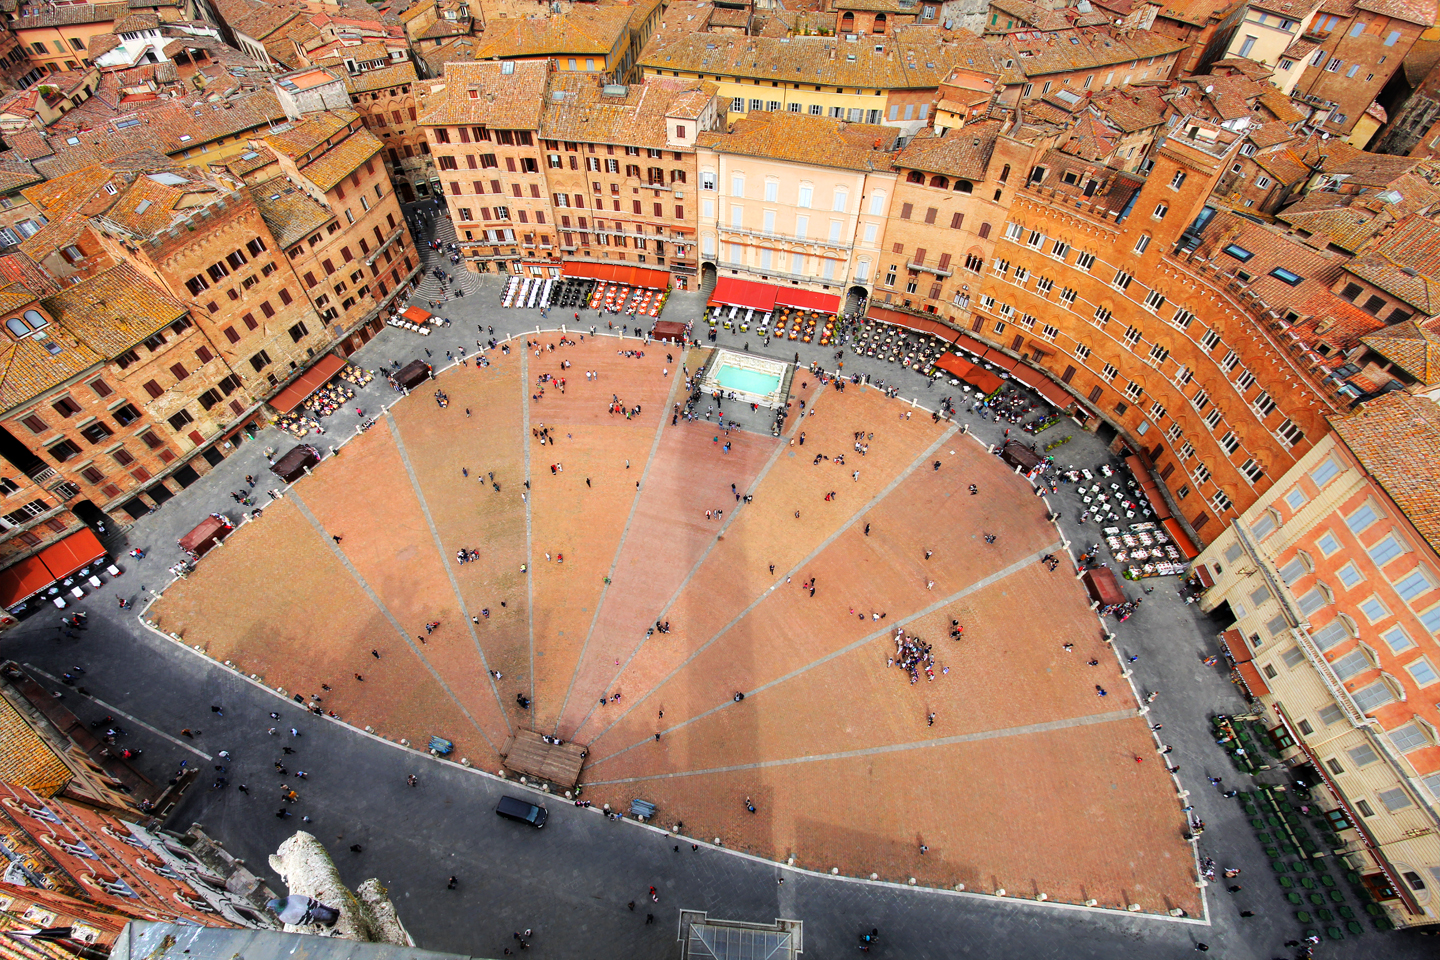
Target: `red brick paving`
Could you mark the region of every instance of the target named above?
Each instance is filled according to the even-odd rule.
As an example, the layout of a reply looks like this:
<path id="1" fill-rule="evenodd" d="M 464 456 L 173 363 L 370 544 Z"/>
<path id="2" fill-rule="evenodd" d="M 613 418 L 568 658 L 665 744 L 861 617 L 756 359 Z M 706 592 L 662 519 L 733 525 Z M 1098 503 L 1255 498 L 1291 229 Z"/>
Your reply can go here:
<path id="1" fill-rule="evenodd" d="M 662 825 L 683 818 L 686 835 L 722 839 L 727 846 L 779 860 L 794 855 L 799 866 L 824 871 L 837 866 L 843 873 L 902 882 L 913 876 L 926 885 L 966 884 L 968 888 L 1031 897 L 1042 891 L 1056 901 L 1078 902 L 1093 897 L 1109 908 L 1137 903 L 1150 912 L 1180 906 L 1195 916 L 1200 910 L 1189 847 L 1180 837 L 1185 825 L 1168 778 L 1160 773 L 1153 752 L 1138 766 L 1131 754 L 1151 750 L 1147 729 L 1141 721 L 1121 721 L 939 747 L 586 789 L 589 799 L 627 806 L 633 796 L 657 802 Z M 779 726 L 780 719 L 755 712 L 747 720 L 754 727 Z M 808 733 L 792 724 L 776 735 L 802 741 Z M 758 807 L 755 815 L 745 812 L 746 796 Z"/>
<path id="2" fill-rule="evenodd" d="M 515 704 L 515 692 L 529 692 L 529 605 L 527 581 L 520 567 L 528 562 L 525 508 L 520 496 L 525 478 L 519 357 L 497 355 L 491 368 L 463 367 L 445 375 L 442 383 L 451 403 L 442 411 L 424 391 L 415 401 L 395 405 L 392 414 L 444 547 L 444 555 L 472 618 L 488 608 L 491 617 L 471 626 L 459 613 L 440 629 L 450 639 L 478 642 L 484 653 L 484 669 L 500 670 L 501 702 L 513 725 L 527 723 L 528 715 Z M 454 558 L 460 549 L 479 550 L 479 559 L 459 565 Z M 491 472 L 502 489 L 495 493 L 488 476 Z"/>
<path id="3" fill-rule="evenodd" d="M 802 866 L 934 883 L 1118 905 L 1199 910 L 1182 817 L 1144 722 L 1134 717 L 1020 733 L 1015 728 L 1135 709 L 1135 704 L 1074 575 L 1030 563 L 982 588 L 975 583 L 1052 545 L 1056 533 L 1027 485 L 969 438 L 955 434 L 911 473 L 872 509 L 864 509 L 946 430 L 873 390 L 822 393 L 803 371 L 794 386 L 818 411 L 790 424 L 807 442 L 778 449 L 770 437 L 735 433 L 730 454 L 719 453 L 710 424 L 668 425 L 665 349 L 626 359 L 617 340 L 587 337 L 584 344 L 494 357 L 490 368 L 459 367 L 439 378 L 452 403 L 439 411 L 424 391 L 391 411 L 445 551 L 436 547 L 388 426 L 372 429 L 296 489 L 407 631 L 456 696 L 444 692 L 291 503 L 281 501 L 208 558 L 154 608 L 164 630 L 176 629 L 243 669 L 302 693 L 331 681 L 335 710 L 392 736 L 449 735 L 475 762 L 493 767 L 495 759 L 455 704 L 464 704 L 497 747 L 510 724 L 533 723 L 590 741 L 587 797 L 623 804 L 636 795 L 660 803 L 662 820 L 769 857 L 797 856 Z M 819 662 L 882 626 L 848 611 L 885 610 L 887 626 L 963 590 L 967 594 L 906 626 L 930 640 L 950 674 L 913 685 L 884 662 L 894 642 L 883 635 Z M 644 630 L 688 576 L 671 610 L 672 634 L 643 640 Z M 724 525 L 703 518 L 704 509 L 734 510 L 731 481 L 756 496 Z M 527 443 L 532 466 L 529 518 L 534 557 L 526 557 L 527 506 L 520 499 Z M 525 411 L 557 435 L 557 445 L 539 445 L 523 428 Z M 547 370 L 568 381 L 534 402 L 535 374 Z M 644 410 L 630 421 L 606 412 L 611 393 Z M 787 586 L 768 589 L 832 535 L 836 536 Z M 866 458 L 853 453 L 852 433 L 875 432 Z M 462 618 L 460 601 L 492 616 L 474 628 Z M 534 682 L 535 710 L 526 714 L 512 702 Z M 480 549 L 480 561 L 451 567 L 460 546 Z M 943 745 L 928 740 L 997 731 L 999 736 Z M 425 646 L 414 639 L 429 618 L 443 623 Z M 624 691 L 622 705 L 596 706 L 600 691 Z M 811 465 L 815 453 L 845 454 L 846 464 Z M 967 625 L 963 642 L 947 640 L 952 615 Z M 478 472 L 494 470 L 503 492 L 480 486 Z M 804 758 L 897 746 L 902 750 L 808 760 Z M 798 590 L 806 576 L 820 578 L 815 599 Z M 755 610 L 697 654 L 752 602 Z M 773 683 L 736 705 L 729 695 Z M 502 670 L 498 694 L 483 670 Z M 334 683 L 359 668 L 367 681 Z M 529 677 L 533 620 L 536 677 Z"/>
<path id="4" fill-rule="evenodd" d="M 719 508 L 729 514 L 735 503 L 730 484 L 746 492 L 779 442 L 770 438 L 733 431 L 730 453 L 723 453 L 706 431 L 689 425 L 664 429 L 656 458 L 651 465 L 630 531 L 615 565 L 615 571 L 582 662 L 576 668 L 569 702 L 559 724 L 560 735 L 568 737 L 602 694 L 610 692 L 621 666 L 636 650 L 670 598 L 712 543 L 722 521 L 706 520 L 704 511 Z M 680 627 L 672 623 L 672 638 Z"/>
<path id="5" fill-rule="evenodd" d="M 470 637 L 444 566 L 452 557 L 442 560 L 386 420 L 344 447 L 333 469 L 320 469 L 295 489 L 328 534 L 342 534 L 342 551 L 408 634 L 408 645 L 390 628 L 355 640 L 360 657 L 373 646 L 380 649 L 383 658 L 415 658 L 412 645 L 438 672 L 485 736 L 474 736 L 466 729 L 436 729 L 428 731 L 454 741 L 481 758 L 487 736 L 495 750 L 501 746 L 506 729 L 504 715 Z M 431 620 L 442 623 L 432 636 L 426 634 L 423 625 Z M 413 403 L 434 403 L 429 398 L 416 396 Z M 437 413 L 455 413 L 453 406 Z"/>
<path id="6" fill-rule="evenodd" d="M 452 731 L 458 744 L 473 745 L 482 739 L 430 674 L 409 653 L 374 661 L 367 638 L 394 638 L 394 629 L 293 504 L 284 499 L 265 508 L 261 519 L 241 527 L 220 547 L 211 552 L 189 579 L 175 582 L 148 613 L 162 631 L 181 633 L 187 643 L 202 643 L 210 656 L 294 693 L 322 695 L 324 707 L 357 726 L 373 725 L 381 736 L 417 741 L 435 732 Z M 356 671 L 366 678 L 362 683 L 352 679 Z M 322 683 L 330 683 L 332 691 L 322 692 Z"/>

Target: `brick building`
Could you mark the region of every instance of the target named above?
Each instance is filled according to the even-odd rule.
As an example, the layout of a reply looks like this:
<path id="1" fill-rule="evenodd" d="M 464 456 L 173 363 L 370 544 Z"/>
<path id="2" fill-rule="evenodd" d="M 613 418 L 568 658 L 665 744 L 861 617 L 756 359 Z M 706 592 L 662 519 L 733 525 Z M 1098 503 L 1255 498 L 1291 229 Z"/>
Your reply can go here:
<path id="1" fill-rule="evenodd" d="M 251 875 L 251 897 L 226 889 L 223 877 L 219 877 L 180 841 L 139 823 L 140 815 L 126 817 L 81 806 L 13 784 L 0 782 L 0 852 L 19 882 L 0 884 L 0 898 L 10 906 L 24 900 L 53 916 L 41 926 L 55 926 L 60 915 L 84 919 L 94 915 L 133 919 L 161 918 L 201 926 L 278 930 L 280 923 L 265 913 L 258 894 L 269 891 Z M 103 944 L 104 931 L 91 928 L 75 939 Z"/>
<path id="2" fill-rule="evenodd" d="M 425 98 L 420 123 L 425 131 L 468 267 L 477 271 L 519 269 L 525 264 L 539 268 L 556 265 L 555 222 L 544 177 L 538 135 L 550 68 L 546 60 L 501 63 L 455 63 L 447 68 L 444 87 Z"/>
<path id="3" fill-rule="evenodd" d="M 1341 843 L 1337 854 L 1400 926 L 1440 924 L 1440 847 L 1435 828 L 1440 819 L 1440 709 L 1435 703 L 1440 675 L 1440 546 L 1433 478 L 1415 466 L 1440 460 L 1440 412 L 1432 390 L 1389 394 L 1332 419 L 1333 428 L 1203 553 L 1200 559 L 1215 581 L 1202 598 L 1203 609 L 1234 620 L 1224 637 L 1239 673 L 1260 703 L 1283 762 L 1310 783 Z"/>
<path id="4" fill-rule="evenodd" d="M 0 453 L 14 469 L 2 484 L 8 539 L 0 551 L 19 559 L 82 522 L 96 524 L 116 509 L 135 517 L 167 499 L 241 442 L 260 405 L 336 342 L 347 353 L 379 330 L 383 312 L 420 266 L 377 154 L 380 145 L 351 115 L 304 122 L 270 139 L 278 154 L 273 165 L 289 169 L 292 183 L 277 178 L 247 188 L 150 155 L 82 170 L 28 191 L 35 203 L 52 214 L 51 225 L 25 243 L 50 240 L 52 262 L 73 248 L 75 285 L 33 293 L 17 284 L 8 288 L 5 333 L 11 358 L 0 386 Z"/>
<path id="5" fill-rule="evenodd" d="M 414 65 L 408 61 L 347 77 L 346 84 L 352 107 L 362 118 L 367 128 L 382 141 L 384 159 L 392 181 L 403 203 L 429 196 L 439 183 L 425 134 L 418 124 L 418 80 Z"/>
<path id="6" fill-rule="evenodd" d="M 954 315 L 954 311 L 968 306 L 993 253 L 1014 192 L 1029 169 L 1030 147 L 1002 135 L 1003 120 L 983 120 L 939 133 L 927 129 L 911 139 L 892 161 L 897 174 L 887 222 L 883 226 L 883 250 L 878 259 L 879 269 L 873 280 L 873 301 L 929 314 Z"/>
<path id="7" fill-rule="evenodd" d="M 346 354 L 384 327 L 384 313 L 407 292 L 421 264 L 380 153 L 383 142 L 367 130 L 358 115 L 348 110 L 311 115 L 262 142 L 276 157 L 282 177 L 252 191 L 295 275 L 301 279 L 321 328 L 318 332 L 342 339 Z M 298 344 L 307 336 L 302 317 L 299 334 L 291 327 L 289 334 Z"/>
<path id="8" fill-rule="evenodd" d="M 1053 150 L 1039 156 L 1015 199 L 969 325 L 984 340 L 1019 355 L 1084 400 L 1080 408 L 1093 412 L 1150 460 L 1175 501 L 1171 506 L 1202 539 L 1215 536 L 1238 510 L 1246 508 L 1325 431 L 1322 416 L 1344 400 L 1312 365 L 1289 355 L 1271 329 L 1281 315 L 1267 301 L 1294 282 L 1325 290 L 1323 282 L 1288 270 L 1273 233 L 1244 244 L 1239 232 L 1256 225 L 1238 218 L 1206 227 L 1207 246 L 1187 255 L 1186 230 L 1199 219 L 1216 181 L 1237 153 L 1239 138 L 1201 120 L 1176 123 L 1145 178 L 1096 167 Z M 1253 274 L 1227 259 L 1230 247 L 1246 262 L 1263 252 Z M 1248 278 L 1236 283 L 1236 269 Z"/>
<path id="9" fill-rule="evenodd" d="M 114 22 L 129 15 L 130 9 L 127 3 L 78 3 L 58 6 L 29 6 L 7 16 L 10 27 L 33 66 L 48 73 L 79 69 L 92 64 L 88 43 L 99 37 L 112 34 Z"/>
<path id="10" fill-rule="evenodd" d="M 696 141 L 719 122 L 714 84 L 658 78 L 627 88 L 624 93 L 605 87 L 593 77 L 567 73 L 553 73 L 541 123 L 545 176 L 559 233 L 560 255 L 629 261 L 670 269 L 682 288 L 694 281 L 698 270 L 695 200 L 698 183 Z"/>
<path id="11" fill-rule="evenodd" d="M 1310 49 L 1302 63 L 1303 70 L 1291 93 L 1300 98 L 1336 104 L 1323 125 L 1326 131 L 1343 136 L 1351 132 L 1397 70 L 1420 35 L 1436 21 L 1436 6 L 1433 0 L 1404 0 L 1392 3 L 1374 3 L 1363 0 L 1325 0 L 1315 14 L 1301 39 Z"/>
<path id="12" fill-rule="evenodd" d="M 693 81 L 660 80 L 615 88 L 588 74 L 556 71 L 550 61 L 450 64 L 443 88 L 427 96 L 422 120 L 467 264 L 477 271 L 496 269 L 554 276 L 566 256 L 652 264 L 691 278 L 697 271 L 694 191 L 697 187 L 696 138 L 719 121 L 713 87 Z"/>

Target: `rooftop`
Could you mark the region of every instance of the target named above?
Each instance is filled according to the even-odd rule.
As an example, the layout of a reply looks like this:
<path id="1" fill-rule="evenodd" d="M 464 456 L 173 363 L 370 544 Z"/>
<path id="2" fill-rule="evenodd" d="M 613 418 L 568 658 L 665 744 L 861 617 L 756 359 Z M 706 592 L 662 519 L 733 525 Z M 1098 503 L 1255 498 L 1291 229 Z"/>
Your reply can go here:
<path id="1" fill-rule="evenodd" d="M 187 313 L 188 309 L 126 263 L 71 286 L 42 302 L 56 320 L 79 339 L 86 349 L 108 357 L 117 356 Z"/>
<path id="2" fill-rule="evenodd" d="M 735 121 L 729 134 L 721 131 L 701 133 L 696 144 L 718 152 L 867 172 L 889 170 L 892 150 L 899 132 L 896 128 L 864 124 L 850 124 L 829 118 L 792 113 L 762 113 Z"/>
<path id="3" fill-rule="evenodd" d="M 604 57 L 621 45 L 636 7 L 616 4 L 595 7 L 575 6 L 565 13 L 540 17 L 492 20 L 479 37 L 475 55 L 477 59 L 534 57 L 572 55 Z"/>
<path id="4" fill-rule="evenodd" d="M 1002 125 L 1000 120 L 986 120 L 968 124 L 962 128 L 949 130 L 941 137 L 931 128 L 922 129 L 911 139 L 895 158 L 894 164 L 897 168 L 912 169 L 975 181 L 984 180 L 987 166 Z"/>
<path id="5" fill-rule="evenodd" d="M 1361 338 L 1362 343 L 1394 364 L 1420 384 L 1429 387 L 1440 385 L 1440 335 L 1421 326 L 1411 319 Z"/>
<path id="6" fill-rule="evenodd" d="M 295 187 L 282 175 L 250 187 L 248 192 L 281 247 L 288 247 L 335 218 L 335 214 L 316 201 L 306 192 Z"/>
<path id="7" fill-rule="evenodd" d="M 592 74 L 564 71 L 552 75 L 541 123 L 541 135 L 551 139 L 585 142 L 612 143 L 661 149 L 668 143 L 666 116 L 684 116 L 693 120 L 715 96 L 715 84 L 693 80 L 653 77 L 627 87 L 623 96 L 604 92 L 615 88 L 604 86 L 600 77 Z"/>
<path id="8" fill-rule="evenodd" d="M 420 123 L 431 125 L 455 125 L 486 124 L 494 128 L 536 130 L 540 124 L 550 66 L 545 61 L 509 62 L 478 62 L 453 63 L 447 66 L 444 89 L 428 96 L 425 101 L 428 112 L 422 115 Z"/>
<path id="9" fill-rule="evenodd" d="M 1348 415 L 1331 417 L 1332 428 L 1371 476 L 1400 508 L 1434 551 L 1440 554 L 1440 487 L 1429 470 L 1416 470 L 1417 464 L 1440 464 L 1440 407 L 1431 399 L 1401 391 L 1387 394 L 1365 402 Z"/>

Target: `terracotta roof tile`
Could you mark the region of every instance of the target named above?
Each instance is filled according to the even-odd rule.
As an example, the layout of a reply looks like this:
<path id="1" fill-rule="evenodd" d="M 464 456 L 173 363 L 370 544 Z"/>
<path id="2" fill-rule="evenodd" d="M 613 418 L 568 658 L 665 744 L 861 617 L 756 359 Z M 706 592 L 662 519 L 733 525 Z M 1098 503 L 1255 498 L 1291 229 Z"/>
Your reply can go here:
<path id="1" fill-rule="evenodd" d="M 935 89 L 956 66 L 998 74 L 1002 72 L 987 44 L 960 31 L 955 41 L 943 42 L 939 31 L 926 27 L 903 28 L 892 38 L 867 38 L 867 42 L 850 44 L 832 37 L 795 37 L 787 39 L 695 33 L 692 25 L 668 18 L 642 51 L 639 62 L 647 71 L 681 71 L 836 86 L 868 87 L 874 89 Z"/>
<path id="2" fill-rule="evenodd" d="M 112 21 L 129 14 L 128 3 L 81 3 L 47 7 L 31 6 L 10 22 L 10 29 L 17 32 L 30 29 Z"/>
<path id="3" fill-rule="evenodd" d="M 1440 461 L 1440 407 L 1430 398 L 1411 395 L 1402 391 L 1387 394 L 1365 402 L 1348 415 L 1329 418 L 1332 428 L 1375 480 L 1401 509 L 1415 528 L 1436 552 L 1440 552 L 1440 485 L 1435 482 L 1432 466 Z"/>
<path id="4" fill-rule="evenodd" d="M 248 191 L 280 247 L 287 247 L 334 219 L 335 215 L 304 191 L 296 188 L 283 175 L 250 187 Z"/>
<path id="5" fill-rule="evenodd" d="M 494 62 L 451 63 L 447 68 L 444 89 L 425 97 L 426 112 L 419 122 L 428 125 L 450 125 L 487 124 L 494 128 L 536 130 L 540 124 L 549 69 L 545 61 L 512 62 L 512 73 L 503 73 L 505 64 Z"/>
<path id="6" fill-rule="evenodd" d="M 78 338 L 86 349 L 107 357 L 117 356 L 187 313 L 187 308 L 128 264 L 122 264 L 79 283 L 63 288 L 61 292 L 43 301 L 45 307 L 57 321 Z"/>
<path id="7" fill-rule="evenodd" d="M 1357 9 L 1380 14 L 1431 28 L 1436 22 L 1437 12 L 1435 0 L 1354 0 Z"/>
<path id="8" fill-rule="evenodd" d="M 622 144 L 662 149 L 667 145 L 666 117 L 680 115 L 695 118 L 714 97 L 717 89 L 713 83 L 670 78 L 650 77 L 640 84 L 630 84 L 624 97 L 603 94 L 601 79 L 593 74 L 565 71 L 552 74 L 541 123 L 541 136 L 551 139 L 585 142 Z"/>
<path id="9" fill-rule="evenodd" d="M 364 72 L 353 76 L 347 76 L 346 81 L 347 89 L 352 93 L 358 93 L 405 85 L 416 82 L 417 76 L 414 64 L 408 60 L 397 64 Z"/>
<path id="10" fill-rule="evenodd" d="M 811 165 L 865 171 L 890 170 L 891 150 L 899 133 L 897 129 L 878 125 L 850 124 L 829 118 L 790 113 L 761 113 L 735 121 L 730 132 L 713 131 L 699 134 L 696 144 L 724 153 L 783 160 Z"/>
<path id="11" fill-rule="evenodd" d="M 1417 325 L 1413 320 L 1408 320 L 1361 338 L 1361 342 L 1399 367 L 1418 382 L 1426 386 L 1440 385 L 1440 335 Z"/>
<path id="12" fill-rule="evenodd" d="M 45 739 L 26 720 L 7 698 L 0 696 L 0 781 L 27 788 L 44 798 L 53 796 L 73 778 L 70 769 Z"/>
<path id="13" fill-rule="evenodd" d="M 478 38 L 477 59 L 535 57 L 573 55 L 605 57 L 623 43 L 636 8 L 618 5 L 589 7 L 575 4 L 567 13 L 537 17 L 491 20 Z"/>
<path id="14" fill-rule="evenodd" d="M 382 141 L 363 127 L 352 131 L 340 141 L 318 152 L 322 144 L 359 118 L 358 114 L 347 110 L 312 115 L 289 130 L 267 137 L 266 144 L 277 153 L 296 159 L 299 171 L 322 191 L 328 191 L 383 148 Z M 308 154 L 312 158 L 301 164 L 298 159 Z"/>
<path id="15" fill-rule="evenodd" d="M 895 158 L 894 165 L 899 168 L 912 169 L 975 181 L 983 180 L 997 138 L 1003 123 L 996 120 L 986 120 L 968 124 L 962 128 L 945 131 L 945 136 L 937 136 L 932 127 L 918 131 Z"/>

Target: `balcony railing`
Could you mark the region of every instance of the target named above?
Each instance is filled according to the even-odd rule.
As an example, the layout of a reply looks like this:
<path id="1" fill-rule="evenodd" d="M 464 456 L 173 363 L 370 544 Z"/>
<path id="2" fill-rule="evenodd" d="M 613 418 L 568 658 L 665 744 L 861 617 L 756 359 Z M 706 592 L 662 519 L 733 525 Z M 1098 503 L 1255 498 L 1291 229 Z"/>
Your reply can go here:
<path id="1" fill-rule="evenodd" d="M 723 233 L 772 240 L 789 243 L 803 244 L 823 247 L 848 252 L 853 249 L 853 244 L 839 243 L 816 238 L 800 237 L 769 232 L 752 230 L 719 224 L 718 229 Z"/>

